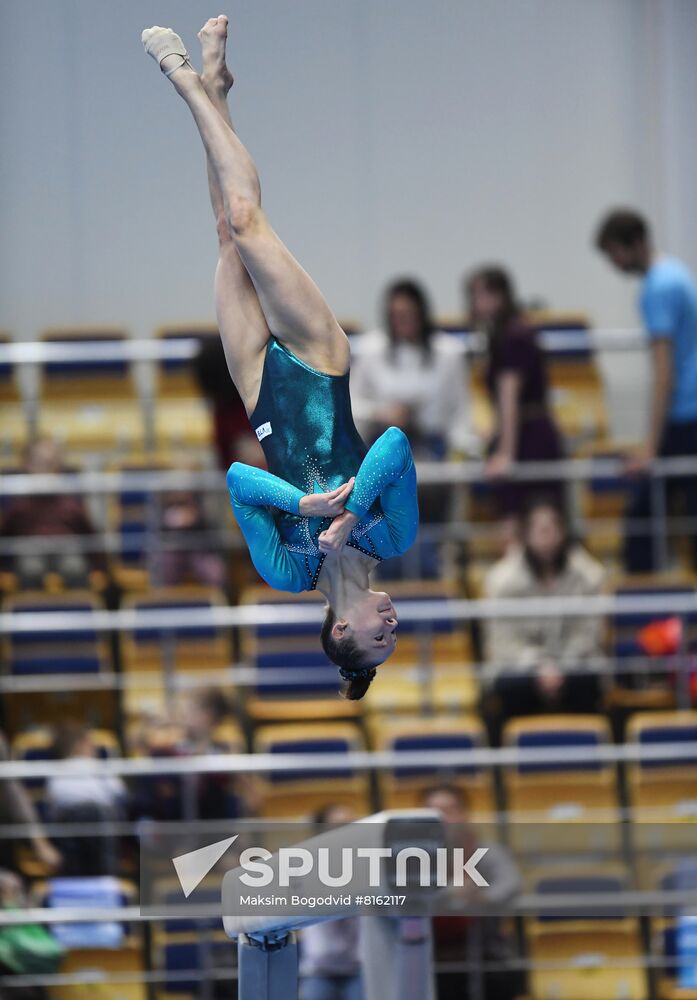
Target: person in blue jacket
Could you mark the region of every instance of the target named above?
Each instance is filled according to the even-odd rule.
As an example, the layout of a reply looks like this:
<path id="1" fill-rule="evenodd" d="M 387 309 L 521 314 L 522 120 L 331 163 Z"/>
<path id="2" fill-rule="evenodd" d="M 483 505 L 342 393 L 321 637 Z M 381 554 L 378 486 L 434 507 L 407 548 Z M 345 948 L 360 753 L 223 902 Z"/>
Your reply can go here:
<path id="1" fill-rule="evenodd" d="M 234 131 L 226 100 L 232 81 L 225 59 L 228 20 L 224 15 L 208 20 L 200 32 L 203 66 L 201 76 L 194 70 L 180 38 L 170 29 L 155 26 L 143 32 L 143 44 L 191 110 L 206 150 L 210 192 L 220 241 L 215 287 L 217 315 L 229 369 L 267 460 L 268 472 L 237 462 L 230 467 L 227 478 L 231 503 L 257 571 L 270 586 L 287 591 L 320 590 L 328 601 L 321 637 L 326 654 L 338 665 L 350 699 L 362 697 L 382 663 L 395 649 L 398 620 L 388 594 L 370 589 L 370 575 L 381 560 L 404 553 L 415 540 L 418 518 L 415 469 L 409 443 L 401 430 L 390 426 L 368 451 L 354 425 L 349 394 L 349 344 L 345 335 L 318 289 L 271 228 L 261 206 L 259 179 L 254 163 Z"/>

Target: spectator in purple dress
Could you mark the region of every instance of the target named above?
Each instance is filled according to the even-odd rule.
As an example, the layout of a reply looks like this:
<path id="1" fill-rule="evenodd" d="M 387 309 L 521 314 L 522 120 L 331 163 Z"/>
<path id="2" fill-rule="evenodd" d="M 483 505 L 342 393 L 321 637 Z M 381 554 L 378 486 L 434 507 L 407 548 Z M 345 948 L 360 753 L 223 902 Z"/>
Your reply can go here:
<path id="1" fill-rule="evenodd" d="M 507 541 L 517 538 L 520 515 L 530 498 L 541 491 L 564 506 L 564 485 L 558 481 L 517 481 L 509 477 L 513 463 L 554 461 L 563 458 L 562 438 L 550 411 L 548 400 L 548 383 L 544 355 L 537 342 L 535 333 L 524 321 L 517 303 L 512 278 L 502 267 L 487 266 L 476 269 L 465 281 L 471 323 L 487 334 L 488 349 L 486 381 L 495 415 L 495 429 L 488 446 L 486 474 L 495 486 L 500 515 L 505 521 Z"/>

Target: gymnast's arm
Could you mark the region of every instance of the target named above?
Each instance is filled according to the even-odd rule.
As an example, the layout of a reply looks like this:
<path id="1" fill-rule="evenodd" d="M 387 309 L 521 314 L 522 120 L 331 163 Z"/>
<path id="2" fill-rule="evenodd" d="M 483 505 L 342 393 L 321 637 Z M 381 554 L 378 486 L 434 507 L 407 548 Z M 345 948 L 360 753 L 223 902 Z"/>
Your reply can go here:
<path id="1" fill-rule="evenodd" d="M 248 547 L 252 561 L 258 573 L 269 585 L 277 589 L 296 592 L 306 589 L 306 573 L 302 559 L 298 554 L 289 552 L 281 537 L 270 507 L 275 507 L 297 515 L 303 494 L 300 490 L 281 479 L 263 470 L 237 462 L 230 467 L 227 476 L 227 483 L 232 508 Z"/>
<path id="2" fill-rule="evenodd" d="M 374 501 L 379 497 L 383 513 L 394 549 L 394 554 L 402 554 L 413 544 L 418 526 L 418 508 L 416 474 L 411 448 L 404 432 L 396 427 L 389 427 L 374 443 L 365 457 L 356 476 L 354 487 L 344 508 L 359 520 L 365 517 Z"/>

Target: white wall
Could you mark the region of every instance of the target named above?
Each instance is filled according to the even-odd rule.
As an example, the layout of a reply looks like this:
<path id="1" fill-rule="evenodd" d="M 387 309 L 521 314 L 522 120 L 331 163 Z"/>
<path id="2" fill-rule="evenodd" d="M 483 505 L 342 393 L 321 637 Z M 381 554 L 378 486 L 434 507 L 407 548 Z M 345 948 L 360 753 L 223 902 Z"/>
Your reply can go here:
<path id="1" fill-rule="evenodd" d="M 383 281 L 404 270 L 424 276 L 442 313 L 458 309 L 462 271 L 485 257 L 510 263 L 526 296 L 541 296 L 555 307 L 588 310 L 601 324 L 633 323 L 632 286 L 611 273 L 590 248 L 590 235 L 601 211 L 620 200 L 649 210 L 662 238 L 697 264 L 697 206 L 692 195 L 697 159 L 695 128 L 697 5 L 693 0 L 348 0 L 237 0 L 230 11 L 235 86 L 233 108 L 238 130 L 258 160 L 266 205 L 276 227 L 318 282 L 337 313 L 371 323 Z M 198 0 L 115 2 L 107 0 L 4 0 L 0 6 L 0 326 L 28 338 L 50 324 L 97 322 L 123 325 L 143 336 L 160 322 L 211 319 L 215 239 L 208 206 L 201 149 L 187 111 L 141 49 L 140 30 L 151 23 L 171 24 L 180 30 L 196 59 L 196 30 L 213 9 Z"/>

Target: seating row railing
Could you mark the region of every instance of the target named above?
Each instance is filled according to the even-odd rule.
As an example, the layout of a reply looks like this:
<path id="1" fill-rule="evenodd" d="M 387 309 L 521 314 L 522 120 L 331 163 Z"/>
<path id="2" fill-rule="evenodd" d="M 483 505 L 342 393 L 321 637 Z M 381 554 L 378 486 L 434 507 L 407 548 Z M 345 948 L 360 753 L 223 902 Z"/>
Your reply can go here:
<path id="1" fill-rule="evenodd" d="M 550 764 L 550 747 L 462 747 L 456 750 L 421 748 L 417 750 L 362 750 L 342 752 L 325 751 L 311 757 L 311 771 L 329 773 L 339 771 L 375 772 L 432 766 L 436 769 L 488 769 Z M 221 773 L 248 774 L 295 772 L 307 770 L 310 765 L 307 753 L 279 752 L 269 753 L 223 753 L 161 758 L 154 757 L 110 758 L 87 760 L 80 774 L 94 773 L 99 775 L 127 777 Z M 697 763 L 697 740 L 667 740 L 659 743 L 595 744 L 591 746 L 553 745 L 555 767 L 612 764 L 649 763 L 656 766 L 662 762 Z M 75 775 L 74 763 L 69 760 L 0 760 L 0 780 L 48 778 Z"/>
<path id="2" fill-rule="evenodd" d="M 0 344 L 0 364 L 20 366 L 62 362 L 123 362 L 186 361 L 195 357 L 201 346 L 200 338 L 183 336 L 178 338 L 159 337 L 140 339 L 130 338 L 99 340 L 65 340 L 13 341 Z M 640 350 L 647 343 L 640 329 L 598 328 L 599 329 L 545 330 L 538 335 L 541 345 L 547 352 L 573 355 L 581 352 Z M 485 348 L 485 338 L 481 335 L 467 330 L 463 322 L 462 329 L 451 331 L 451 335 L 461 340 L 472 354 L 481 353 Z"/>

